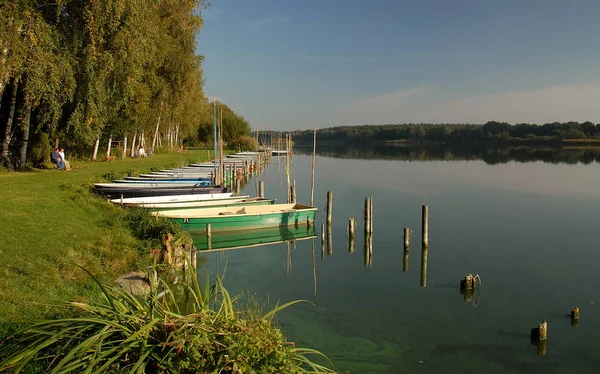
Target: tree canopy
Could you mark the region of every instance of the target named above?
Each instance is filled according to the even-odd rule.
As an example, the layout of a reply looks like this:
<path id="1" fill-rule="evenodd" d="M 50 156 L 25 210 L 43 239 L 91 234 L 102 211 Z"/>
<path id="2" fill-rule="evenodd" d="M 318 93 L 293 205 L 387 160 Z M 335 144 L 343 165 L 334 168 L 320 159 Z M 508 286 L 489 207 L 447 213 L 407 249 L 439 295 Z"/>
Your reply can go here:
<path id="1" fill-rule="evenodd" d="M 3 140 L 0 146 L 0 161 L 5 167 L 23 166 L 31 160 L 32 147 L 41 146 L 48 149 L 56 139 L 72 153 L 89 154 L 99 139 L 137 137 L 138 141 L 168 139 L 168 146 L 174 146 L 186 137 L 200 135 L 202 126 L 212 129 L 212 106 L 203 93 L 202 56 L 197 54 L 196 37 L 202 26 L 202 12 L 208 4 L 203 0 L 106 0 L 102 1 L 60 0 L 53 2 L 34 0 L 0 0 L 0 134 Z M 249 133 L 249 124 L 228 107 L 224 107 L 224 129 L 226 137 Z M 207 130 L 204 137 L 212 136 L 212 130 Z"/>

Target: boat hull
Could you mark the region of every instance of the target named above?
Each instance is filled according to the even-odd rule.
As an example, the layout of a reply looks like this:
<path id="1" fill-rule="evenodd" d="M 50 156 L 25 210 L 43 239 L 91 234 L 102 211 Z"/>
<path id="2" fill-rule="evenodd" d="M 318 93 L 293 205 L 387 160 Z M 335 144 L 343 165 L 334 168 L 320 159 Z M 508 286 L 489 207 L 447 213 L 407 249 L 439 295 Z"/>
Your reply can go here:
<path id="1" fill-rule="evenodd" d="M 160 196 L 181 195 L 200 194 L 204 194 L 227 193 L 229 189 L 220 187 L 174 187 L 170 188 L 166 187 L 146 188 L 129 188 L 107 187 L 96 187 L 95 190 L 97 193 L 101 194 L 110 199 L 117 199 L 121 197 L 126 198 Z"/>
<path id="2" fill-rule="evenodd" d="M 279 227 L 292 226 L 297 227 L 306 225 L 308 220 L 314 223 L 315 215 L 318 209 L 298 204 L 275 204 L 270 208 L 256 207 L 246 207 L 241 209 L 223 208 L 206 209 L 198 212 L 192 209 L 182 212 L 175 213 L 167 211 L 155 212 L 156 215 L 164 216 L 179 224 L 183 229 L 198 232 L 206 231 L 206 224 L 211 224 L 211 231 L 224 231 L 247 230 L 269 227 Z"/>

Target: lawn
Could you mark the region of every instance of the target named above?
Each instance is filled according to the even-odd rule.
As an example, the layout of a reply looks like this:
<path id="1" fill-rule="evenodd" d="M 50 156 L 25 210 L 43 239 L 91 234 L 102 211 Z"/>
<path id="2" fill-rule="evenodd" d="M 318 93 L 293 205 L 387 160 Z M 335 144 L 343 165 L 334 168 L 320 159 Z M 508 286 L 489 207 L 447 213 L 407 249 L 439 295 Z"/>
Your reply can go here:
<path id="1" fill-rule="evenodd" d="M 213 155 L 205 150 L 186 150 L 183 154 L 177 153 L 155 154 L 152 158 L 140 159 L 118 159 L 110 162 L 72 161 L 72 171 L 51 169 L 26 172 L 0 173 L 0 224 L 2 231 L 0 246 L 0 324 L 4 324 L 35 319 L 61 312 L 50 306 L 68 300 L 85 300 L 98 293 L 86 275 L 76 265 L 82 266 L 97 274 L 109 279 L 121 275 L 146 263 L 148 250 L 147 243 L 136 238 L 121 218 L 120 208 L 89 191 L 93 183 L 105 180 L 104 175 L 121 176 L 127 174 L 137 174 L 194 162 L 205 161 Z M 3 334 L 0 327 L 0 342 Z"/>

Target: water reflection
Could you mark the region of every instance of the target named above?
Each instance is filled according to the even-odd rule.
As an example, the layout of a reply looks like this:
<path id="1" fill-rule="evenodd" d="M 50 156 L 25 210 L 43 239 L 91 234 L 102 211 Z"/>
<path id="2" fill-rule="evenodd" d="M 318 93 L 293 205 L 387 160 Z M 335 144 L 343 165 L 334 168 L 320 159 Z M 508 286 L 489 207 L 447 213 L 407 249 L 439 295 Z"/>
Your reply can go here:
<path id="1" fill-rule="evenodd" d="M 455 145 L 433 144 L 425 145 L 400 143 L 402 144 L 369 144 L 368 148 L 363 145 L 326 145 L 317 147 L 317 155 L 335 158 L 373 160 L 377 159 L 386 160 L 411 161 L 468 161 L 481 160 L 490 165 L 507 163 L 512 161 L 521 163 L 536 162 L 574 164 L 580 163 L 585 164 L 600 163 L 600 147 L 586 146 L 513 146 L 473 145 Z M 298 147 L 294 151 L 299 154 L 312 154 L 312 148 Z"/>
<path id="2" fill-rule="evenodd" d="M 422 287 L 426 287 L 427 281 L 427 270 L 428 252 L 428 248 L 429 247 L 425 246 L 422 248 L 421 255 L 421 269 L 420 286 Z"/>
<path id="3" fill-rule="evenodd" d="M 316 237 L 314 226 L 309 227 L 303 226 L 295 227 L 286 226 L 284 227 L 272 227 L 259 229 L 212 233 L 210 241 L 205 233 L 197 233 L 190 231 L 195 246 L 198 251 L 207 251 L 224 250 L 244 248 L 284 242 L 288 242 L 288 246 L 298 240 L 306 239 Z"/>

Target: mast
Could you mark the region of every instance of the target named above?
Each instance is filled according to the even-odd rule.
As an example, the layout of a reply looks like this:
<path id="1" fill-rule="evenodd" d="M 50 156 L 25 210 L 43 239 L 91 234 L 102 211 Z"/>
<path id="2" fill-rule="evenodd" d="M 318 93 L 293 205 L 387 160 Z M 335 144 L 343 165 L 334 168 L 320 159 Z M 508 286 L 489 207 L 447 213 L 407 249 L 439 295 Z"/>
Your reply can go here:
<path id="1" fill-rule="evenodd" d="M 216 160 L 217 154 L 217 121 L 216 100 L 216 94 L 214 94 L 213 99 L 213 110 L 214 114 L 213 127 L 213 133 L 214 153 L 214 161 L 213 159 L 215 176 L 216 176 L 217 166 Z"/>

